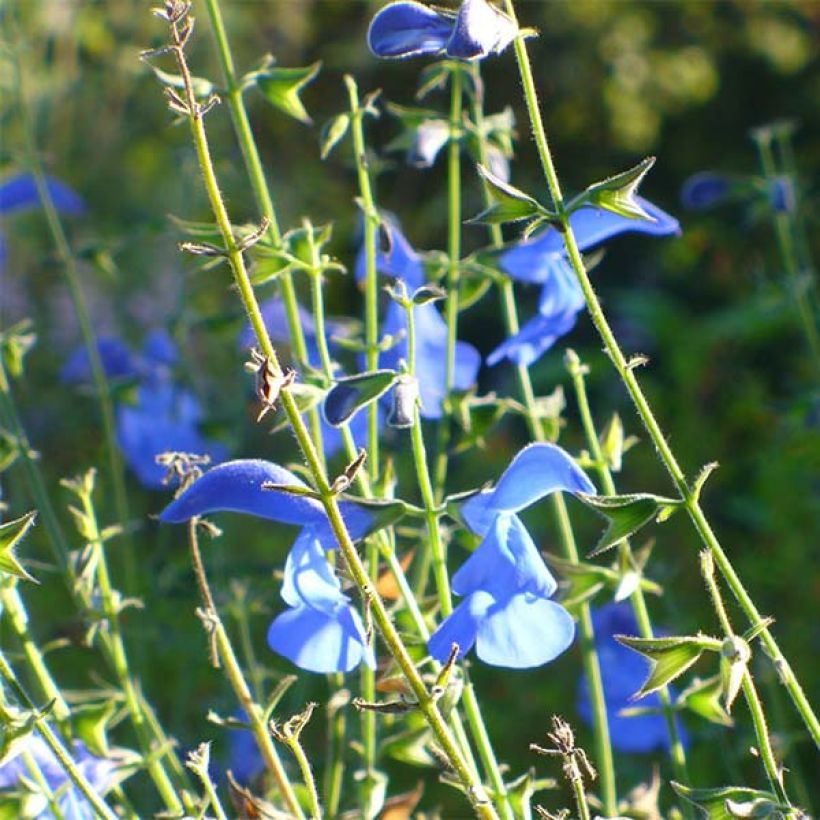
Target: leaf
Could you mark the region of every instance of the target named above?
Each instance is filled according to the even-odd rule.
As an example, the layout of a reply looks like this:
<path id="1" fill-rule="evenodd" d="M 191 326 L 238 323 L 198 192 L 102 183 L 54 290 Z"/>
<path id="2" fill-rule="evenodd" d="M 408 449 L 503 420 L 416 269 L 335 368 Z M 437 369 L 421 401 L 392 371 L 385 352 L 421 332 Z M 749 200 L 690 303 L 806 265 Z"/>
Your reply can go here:
<path id="1" fill-rule="evenodd" d="M 696 679 L 677 697 L 676 706 L 685 708 L 713 723 L 725 726 L 731 726 L 735 723 L 722 704 L 723 684 L 720 675 L 716 675 L 704 680 Z"/>
<path id="2" fill-rule="evenodd" d="M 37 511 L 32 511 L 15 520 L 0 525 L 0 571 L 10 574 L 18 578 L 38 583 L 35 578 L 28 573 L 19 562 L 15 555 L 15 548 L 33 525 L 37 515 Z"/>
<path id="3" fill-rule="evenodd" d="M 589 186 L 570 206 L 570 212 L 588 204 L 611 211 L 623 217 L 653 221 L 652 217 L 644 210 L 636 199 L 637 189 L 645 176 L 655 163 L 655 157 L 648 157 L 632 168 Z"/>
<path id="4" fill-rule="evenodd" d="M 173 74 L 164 71 L 149 63 L 152 70 L 161 83 L 166 86 L 178 89 L 185 89 L 185 84 L 181 75 Z M 212 82 L 206 79 L 195 76 L 191 78 L 195 97 L 200 98 L 206 98 L 216 91 L 216 87 Z"/>
<path id="5" fill-rule="evenodd" d="M 411 820 L 413 812 L 420 801 L 424 791 L 424 785 L 422 781 L 418 781 L 416 787 L 411 791 L 400 794 L 386 799 L 381 813 L 378 820 Z"/>
<path id="6" fill-rule="evenodd" d="M 364 498 L 342 494 L 339 497 L 342 502 L 343 513 L 346 506 L 351 505 L 368 514 L 369 518 L 366 533 L 366 536 L 395 523 L 407 514 L 409 507 L 403 500 L 395 499 Z"/>
<path id="7" fill-rule="evenodd" d="M 511 185 L 503 181 L 482 165 L 475 166 L 479 174 L 487 183 L 489 193 L 493 201 L 490 206 L 467 222 L 472 223 L 481 223 L 498 224 L 532 219 L 538 217 L 547 217 L 552 216 L 538 201 Z"/>
<path id="8" fill-rule="evenodd" d="M 757 801 L 765 801 L 772 810 L 783 808 L 778 806 L 775 796 L 768 792 L 745 787 L 728 786 L 715 788 L 693 788 L 671 780 L 671 785 L 677 795 L 706 811 L 706 817 L 710 820 L 732 820 L 737 817 L 750 816 L 765 817 L 771 815 L 763 814 L 751 815 L 737 814 L 736 804 L 753 803 Z"/>
<path id="9" fill-rule="evenodd" d="M 325 160 L 336 146 L 344 137 L 348 130 L 350 123 L 350 116 L 347 114 L 339 114 L 331 119 L 323 126 L 320 136 L 320 159 Z"/>
<path id="10" fill-rule="evenodd" d="M 113 699 L 94 703 L 89 703 L 76 707 L 72 711 L 73 724 L 78 737 L 85 742 L 92 754 L 101 757 L 107 757 L 109 753 L 107 734 L 108 726 L 114 714 L 117 704 Z"/>
<path id="11" fill-rule="evenodd" d="M 622 465 L 622 457 L 624 450 L 624 431 L 622 422 L 618 413 L 613 413 L 612 417 L 601 434 L 600 439 L 600 443 L 602 452 L 610 469 L 614 472 L 620 472 Z"/>
<path id="12" fill-rule="evenodd" d="M 351 419 L 360 409 L 381 396 L 393 385 L 398 375 L 394 370 L 382 369 L 340 379 L 334 385 L 327 394 L 323 406 L 324 417 L 331 426 L 339 427 Z"/>
<path id="13" fill-rule="evenodd" d="M 312 120 L 308 114 L 299 96 L 303 88 L 315 78 L 321 67 L 320 61 L 303 68 L 270 68 L 254 73 L 252 77 L 255 84 L 272 105 L 301 122 L 308 125 L 312 124 Z"/>
<path id="14" fill-rule="evenodd" d="M 593 557 L 606 551 L 625 538 L 630 536 L 652 520 L 664 520 L 682 504 L 680 500 L 661 497 L 646 493 L 606 496 L 596 496 L 578 493 L 577 497 L 585 504 L 598 512 L 608 519 L 609 524 L 595 548 L 587 557 Z"/>
<path id="15" fill-rule="evenodd" d="M 705 636 L 687 636 L 645 639 L 620 635 L 614 635 L 617 641 L 649 658 L 652 663 L 650 675 L 639 691 L 632 698 L 639 699 L 661 688 L 681 675 L 697 661 L 704 650 L 708 649 L 719 651 L 720 642 Z"/>
<path id="16" fill-rule="evenodd" d="M 28 319 L 24 319 L 0 334 L 0 354 L 10 375 L 14 378 L 18 378 L 23 375 L 25 357 L 38 340 L 32 329 L 32 322 Z"/>

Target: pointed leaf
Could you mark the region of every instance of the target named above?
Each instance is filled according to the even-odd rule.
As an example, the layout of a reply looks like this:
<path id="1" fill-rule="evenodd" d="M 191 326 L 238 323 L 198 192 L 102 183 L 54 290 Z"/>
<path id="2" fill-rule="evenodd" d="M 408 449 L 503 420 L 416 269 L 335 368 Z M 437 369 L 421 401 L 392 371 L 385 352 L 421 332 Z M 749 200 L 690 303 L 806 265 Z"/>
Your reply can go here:
<path id="1" fill-rule="evenodd" d="M 766 801 L 774 809 L 778 808 L 775 796 L 771 793 L 751 788 L 730 786 L 715 788 L 695 788 L 672 781 L 671 784 L 675 792 L 681 797 L 705 811 L 708 820 L 732 820 L 737 817 L 744 816 L 732 810 L 732 806 L 739 803 L 743 804 L 758 801 Z M 768 816 L 764 814 L 755 816 Z"/>
<path id="2" fill-rule="evenodd" d="M 609 467 L 614 472 L 620 472 L 622 465 L 622 459 L 625 441 L 623 425 L 619 415 L 614 413 L 600 436 L 601 449 Z"/>
<path id="3" fill-rule="evenodd" d="M 16 547 L 34 523 L 38 512 L 32 511 L 17 519 L 0 525 L 0 572 L 4 572 L 19 578 L 37 583 L 36 579 L 27 572 L 19 562 L 14 553 Z"/>
<path id="4" fill-rule="evenodd" d="M 608 210 L 624 217 L 654 221 L 653 217 L 643 208 L 640 201 L 636 198 L 637 190 L 644 177 L 655 163 L 655 157 L 648 157 L 632 168 L 626 171 L 589 186 L 583 194 L 569 207 L 572 209 L 588 204 Z"/>
<path id="5" fill-rule="evenodd" d="M 530 220 L 536 217 L 547 217 L 551 215 L 538 201 L 499 178 L 488 169 L 481 165 L 477 165 L 477 170 L 480 176 L 486 181 L 489 193 L 493 201 L 489 207 L 468 221 L 468 223 L 485 223 L 496 224 L 526 220 Z"/>
<path id="6" fill-rule="evenodd" d="M 383 369 L 341 379 L 337 381 L 327 394 L 323 406 L 323 412 L 326 420 L 331 426 L 339 427 L 348 421 L 363 407 L 377 399 L 392 387 L 398 375 L 395 371 Z"/>
<path id="7" fill-rule="evenodd" d="M 72 710 L 73 724 L 78 737 L 83 740 L 92 754 L 101 757 L 107 757 L 109 753 L 109 746 L 107 736 L 108 727 L 118 704 L 113 700 L 84 704 Z"/>
<path id="8" fill-rule="evenodd" d="M 322 129 L 320 140 L 320 158 L 323 160 L 327 158 L 335 147 L 344 137 L 348 130 L 350 123 L 350 116 L 347 114 L 339 114 L 327 122 Z"/>
<path id="9" fill-rule="evenodd" d="M 162 84 L 172 88 L 181 89 L 185 89 L 185 84 L 181 75 L 168 73 L 160 69 L 153 65 L 149 64 L 154 73 Z M 194 93 L 197 98 L 205 98 L 210 96 L 216 89 L 215 85 L 210 81 L 206 79 L 195 76 L 191 78 Z"/>
<path id="10" fill-rule="evenodd" d="M 578 494 L 578 499 L 608 519 L 609 525 L 596 546 L 588 557 L 593 557 L 611 548 L 620 541 L 629 536 L 654 519 L 666 518 L 683 503 L 678 500 L 643 493 L 611 496 L 599 496 Z"/>
<path id="11" fill-rule="evenodd" d="M 305 124 L 313 123 L 299 96 L 303 88 L 315 78 L 321 67 L 321 62 L 316 62 L 309 66 L 301 68 L 271 68 L 258 72 L 254 77 L 256 85 L 270 103 L 290 116 Z"/>
<path id="12" fill-rule="evenodd" d="M 678 696 L 676 706 L 685 708 L 716 724 L 727 726 L 731 726 L 735 723 L 722 704 L 723 686 L 720 674 L 703 680 L 697 679 Z"/>

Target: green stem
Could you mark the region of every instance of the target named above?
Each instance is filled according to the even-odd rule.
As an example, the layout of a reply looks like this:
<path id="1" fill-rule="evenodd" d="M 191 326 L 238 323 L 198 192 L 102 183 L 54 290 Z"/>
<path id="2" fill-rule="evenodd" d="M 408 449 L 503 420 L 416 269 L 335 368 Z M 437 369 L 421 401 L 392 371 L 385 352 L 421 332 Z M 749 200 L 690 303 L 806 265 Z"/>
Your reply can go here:
<path id="1" fill-rule="evenodd" d="M 346 727 L 346 717 L 344 708 L 349 700 L 347 693 L 343 702 L 334 702 L 333 696 L 327 704 L 328 714 L 328 751 L 323 788 L 325 800 L 325 815 L 328 820 L 334 820 L 338 816 L 342 790 L 344 773 L 344 759 Z M 332 684 L 334 693 L 340 693 L 343 687 L 344 679 L 340 673 L 332 677 Z"/>
<path id="2" fill-rule="evenodd" d="M 485 818 L 496 818 L 495 811 L 486 800 L 483 788 L 475 779 L 400 637 L 381 598 L 376 591 L 342 518 L 338 502 L 290 391 L 286 387 L 281 393 L 281 402 L 305 459 L 331 526 L 351 576 L 363 597 L 368 601 L 373 618 L 391 654 L 395 658 L 418 702 L 420 710 L 430 726 L 443 752 L 450 762 L 477 814 Z M 185 100 L 189 108 L 189 122 L 206 192 L 223 241 L 235 284 L 263 354 L 268 358 L 274 375 L 282 376 L 282 369 L 263 320 L 242 254 L 237 245 L 214 170 L 201 110 L 194 93 L 177 23 L 171 23 L 172 49 L 185 87 Z"/>
<path id="3" fill-rule="evenodd" d="M 460 158 L 461 154 L 463 87 L 462 69 L 460 65 L 450 72 L 450 90 L 451 94 L 449 122 L 448 166 L 448 250 L 446 319 L 448 328 L 445 375 L 445 404 L 449 403 L 455 375 L 456 348 L 460 302 L 461 211 L 461 173 Z M 445 489 L 449 457 L 448 452 L 450 436 L 450 415 L 445 412 L 438 424 L 437 456 L 435 468 L 435 480 L 436 496 L 442 499 Z"/>
<path id="4" fill-rule="evenodd" d="M 54 814 L 55 820 L 64 820 L 64 815 L 54 794 L 35 757 L 28 749 L 24 749 L 21 753 L 21 757 L 29 773 L 47 799 L 52 813 Z"/>
<path id="5" fill-rule="evenodd" d="M 297 738 L 286 743 L 296 759 L 298 765 L 307 791 L 310 804 L 310 816 L 311 820 L 320 820 L 323 816 L 318 793 L 310 762 L 301 745 Z"/>
<path id="6" fill-rule="evenodd" d="M 612 474 L 601 447 L 588 399 L 585 376 L 586 368 L 572 351 L 568 351 L 567 356 L 568 368 L 573 381 L 582 424 L 597 473 L 605 494 L 611 496 L 617 493 Z M 667 687 L 662 687 L 659 692 L 670 741 L 670 752 L 677 782 L 685 784 L 689 783 L 685 750 L 682 743 L 669 692 Z M 640 633 L 643 638 L 654 638 L 654 633 L 642 587 L 639 583 L 630 597 L 632 607 Z M 635 564 L 629 540 L 625 539 L 619 544 L 619 557 L 621 567 L 635 568 Z"/>
<path id="7" fill-rule="evenodd" d="M 588 276 L 563 204 L 562 194 L 542 123 L 528 54 L 523 39 L 515 40 L 515 50 L 531 124 L 547 184 L 555 206 L 559 211 L 563 237 L 568 257 L 582 289 L 591 318 L 602 339 L 606 351 L 629 393 L 643 424 L 682 500 L 700 538 L 713 555 L 715 562 L 752 626 L 760 625 L 763 619 L 719 542 L 701 508 L 697 494 L 691 490 L 638 382 L 634 372 L 635 365 L 627 361 L 612 331 Z M 820 747 L 820 724 L 804 692 L 769 628 L 764 628 L 760 637 L 783 683 L 816 744 Z M 505 9 L 515 20 L 512 0 L 505 0 Z"/>
<path id="8" fill-rule="evenodd" d="M 107 820 L 117 820 L 117 816 L 107 805 L 78 767 L 44 717 L 38 710 L 17 680 L 15 675 L 4 654 L 0 650 L 0 675 L 14 694 L 23 707 L 31 712 L 35 726 L 41 737 L 58 760 L 60 765 L 75 785 L 89 802 L 98 816 Z"/>

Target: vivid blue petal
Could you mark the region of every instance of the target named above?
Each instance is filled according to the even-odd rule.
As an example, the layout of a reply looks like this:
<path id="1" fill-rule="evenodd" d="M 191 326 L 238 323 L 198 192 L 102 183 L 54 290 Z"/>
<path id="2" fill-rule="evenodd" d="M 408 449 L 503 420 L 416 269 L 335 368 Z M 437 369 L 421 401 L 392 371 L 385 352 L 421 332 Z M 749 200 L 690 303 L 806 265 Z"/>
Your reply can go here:
<path id="1" fill-rule="evenodd" d="M 519 365 L 528 366 L 532 364 L 554 345 L 556 341 L 571 330 L 575 326 L 577 314 L 571 311 L 551 316 L 537 314 L 523 325 L 518 333 L 505 340 L 489 354 L 486 361 L 489 366 L 494 366 L 505 358 Z"/>
<path id="2" fill-rule="evenodd" d="M 115 337 L 100 336 L 96 340 L 97 348 L 105 375 L 108 379 L 123 379 L 136 377 L 138 373 L 137 365 L 129 348 L 121 341 Z M 85 346 L 77 346 L 69 355 L 68 359 L 64 363 L 59 374 L 60 381 L 65 384 L 76 384 L 89 383 L 93 380 L 89 356 Z"/>
<path id="3" fill-rule="evenodd" d="M 349 599 L 341 591 L 340 583 L 328 562 L 321 544 L 311 529 L 307 527 L 299 536 L 291 549 L 285 564 L 283 584 L 280 595 L 289 606 L 308 605 L 317 610 L 329 615 L 334 615 L 340 605 L 346 605 Z"/>
<path id="4" fill-rule="evenodd" d="M 721 204 L 732 198 L 736 188 L 734 178 L 728 175 L 706 171 L 695 174 L 686 180 L 681 190 L 681 201 L 685 208 L 692 210 L 706 210 Z"/>
<path id="5" fill-rule="evenodd" d="M 512 42 L 519 30 L 513 20 L 484 0 L 464 0 L 460 6 L 453 32 L 446 48 L 447 56 L 462 59 L 480 59 L 502 51 Z"/>
<path id="6" fill-rule="evenodd" d="M 496 485 L 490 505 L 497 512 L 518 512 L 555 491 L 594 494 L 597 490 L 586 475 L 563 449 L 552 443 L 534 443 L 522 449 L 515 457 Z"/>
<path id="7" fill-rule="evenodd" d="M 639 630 L 630 605 L 624 602 L 608 604 L 592 611 L 596 649 L 599 659 L 611 738 L 614 747 L 619 751 L 633 753 L 646 753 L 659 749 L 668 749 L 670 745 L 665 718 L 661 713 L 627 717 L 618 716 L 621 710 L 635 705 L 631 699 L 644 683 L 650 671 L 650 664 L 644 657 L 615 641 L 614 634 L 637 635 Z M 583 677 L 579 685 L 577 707 L 582 719 L 589 725 L 593 725 L 593 713 L 589 696 L 588 682 Z M 640 706 L 660 709 L 662 705 L 658 693 L 654 693 L 640 700 Z M 679 726 L 682 737 L 687 742 L 683 727 Z"/>
<path id="8" fill-rule="evenodd" d="M 175 342 L 166 329 L 162 328 L 156 328 L 148 332 L 143 342 L 142 355 L 150 365 L 158 365 L 172 368 L 179 360 L 179 352 Z"/>
<path id="9" fill-rule="evenodd" d="M 784 213 L 791 213 L 795 211 L 796 207 L 796 197 L 793 182 L 788 176 L 779 176 L 769 180 L 769 197 L 772 208 L 775 212 Z"/>
<path id="10" fill-rule="evenodd" d="M 431 656 L 443 664 L 448 658 L 454 642 L 459 646 L 459 657 L 463 657 L 472 649 L 477 637 L 480 623 L 487 611 L 494 603 L 494 597 L 485 591 L 478 591 L 466 597 L 439 626 L 428 641 L 428 650 Z"/>
<path id="11" fill-rule="evenodd" d="M 34 209 L 40 207 L 40 201 L 34 177 L 31 173 L 23 173 L 5 179 L 0 185 L 0 214 L 11 214 Z M 82 214 L 86 208 L 84 201 L 77 193 L 59 180 L 53 177 L 46 177 L 46 186 L 57 210 L 66 214 Z"/>
<path id="12" fill-rule="evenodd" d="M 574 640 L 575 624 L 568 612 L 559 604 L 528 592 L 523 592 L 498 601 L 489 608 L 479 625 L 476 646 L 477 656 L 488 665 L 517 669 L 534 668 L 549 662 L 566 650 Z"/>
<path id="13" fill-rule="evenodd" d="M 478 535 L 485 535 L 493 525 L 498 514 L 492 507 L 493 490 L 483 490 L 471 496 L 461 507 L 460 514 L 471 530 Z"/>
<path id="14" fill-rule="evenodd" d="M 121 404 L 117 411 L 117 440 L 128 465 L 135 473 L 142 484 L 151 489 L 162 489 L 167 469 L 156 463 L 156 456 L 168 451 L 186 452 L 209 456 L 214 464 L 221 461 L 227 456 L 227 450 L 222 444 L 206 440 L 199 432 L 198 425 L 202 412 L 196 397 L 189 391 L 176 387 L 167 380 L 143 381 L 138 390 L 136 406 Z"/>
<path id="15" fill-rule="evenodd" d="M 376 667 L 372 649 L 367 645 L 366 635 L 358 613 L 348 605 L 342 606 L 333 616 L 304 605 L 285 610 L 270 624 L 267 637 L 270 648 L 303 669 L 317 673 L 350 672 L 363 661 L 371 668 Z"/>
<path id="16" fill-rule="evenodd" d="M 552 596 L 557 587 L 556 581 L 546 566 L 524 525 L 516 515 L 501 514 L 496 516 L 483 541 L 452 578 L 452 589 L 456 594 L 463 596 L 481 589 L 490 592 L 497 598 L 505 598 L 515 593 L 525 591 L 546 597 Z"/>
<path id="17" fill-rule="evenodd" d="M 322 416 L 321 420 L 323 445 L 326 458 L 331 458 L 338 453 L 344 450 L 344 439 L 341 429 L 330 425 Z M 365 447 L 367 443 L 369 430 L 368 425 L 369 412 L 355 414 L 348 424 L 357 448 Z M 380 428 L 383 415 L 380 409 Z"/>
<path id="18" fill-rule="evenodd" d="M 545 316 L 556 316 L 564 314 L 570 314 L 574 315 L 584 308 L 585 304 L 584 296 L 574 271 L 564 257 L 559 257 L 552 266 L 551 274 L 544 282 L 539 298 L 538 311 Z"/>
<path id="19" fill-rule="evenodd" d="M 230 730 L 228 734 L 229 750 L 228 768 L 239 783 L 243 785 L 249 785 L 264 771 L 266 767 L 253 734 L 247 729 L 236 728 Z M 248 714 L 240 708 L 234 715 L 239 721 L 249 722 Z"/>
<path id="20" fill-rule="evenodd" d="M 428 168 L 433 166 L 438 155 L 449 139 L 449 124 L 442 120 L 431 120 L 423 122 L 415 131 L 414 139 L 407 155 L 408 164 L 418 168 Z"/>
<path id="21" fill-rule="evenodd" d="M 382 232 L 387 241 L 386 249 L 377 248 L 376 268 L 380 274 L 403 280 L 411 293 L 426 282 L 426 278 L 421 258 L 403 234 L 396 219 L 389 214 L 382 213 Z M 354 269 L 357 282 L 362 282 L 366 277 L 366 259 L 364 246 L 361 246 Z"/>
<path id="22" fill-rule="evenodd" d="M 368 47 L 375 56 L 383 58 L 403 58 L 424 54 L 436 54 L 443 51 L 452 33 L 455 21 L 450 17 L 439 13 L 418 2 L 405 1 L 392 3 L 380 10 L 373 19 L 368 30 L 367 39 Z"/>

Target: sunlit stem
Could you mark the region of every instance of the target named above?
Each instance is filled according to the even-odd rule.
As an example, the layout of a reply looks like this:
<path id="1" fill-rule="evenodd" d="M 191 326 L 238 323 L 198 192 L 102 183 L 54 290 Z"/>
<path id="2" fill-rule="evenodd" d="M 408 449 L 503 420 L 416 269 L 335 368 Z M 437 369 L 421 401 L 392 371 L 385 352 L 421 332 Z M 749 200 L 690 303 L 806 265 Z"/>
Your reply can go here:
<path id="1" fill-rule="evenodd" d="M 615 495 L 617 491 L 611 471 L 603 452 L 588 399 L 585 375 L 587 371 L 586 367 L 571 350 L 567 353 L 568 369 L 572 378 L 582 424 L 591 456 L 605 495 Z M 670 740 L 670 752 L 677 782 L 689 784 L 685 750 L 681 740 L 668 688 L 663 686 L 658 692 L 661 700 Z M 643 590 L 639 582 L 630 598 L 632 607 L 640 633 L 642 638 L 653 638 L 654 634 Z M 635 564 L 629 539 L 625 539 L 619 543 L 619 566 L 634 568 Z"/>
<path id="2" fill-rule="evenodd" d="M 760 625 L 764 620 L 719 542 L 700 506 L 698 496 L 689 486 L 634 373 L 635 366 L 627 361 L 612 331 L 588 276 L 572 229 L 564 209 L 560 186 L 542 123 L 529 57 L 523 39 L 515 40 L 515 50 L 531 124 L 546 181 L 555 207 L 559 214 L 563 229 L 562 234 L 569 260 L 583 292 L 591 318 L 602 339 L 606 351 L 631 397 L 640 418 L 659 456 L 678 492 L 700 538 L 713 555 L 715 562 L 752 626 Z M 815 743 L 820 747 L 820 724 L 800 684 L 770 630 L 767 626 L 760 634 L 761 640 Z M 505 0 L 505 9 L 512 18 L 515 14 L 512 0 Z"/>
<path id="3" fill-rule="evenodd" d="M 390 618 L 389 613 L 374 586 L 351 538 L 341 514 L 337 500 L 310 436 L 300 416 L 296 400 L 286 387 L 281 393 L 281 404 L 288 418 L 307 465 L 350 574 L 359 591 L 369 602 L 373 618 L 391 654 L 396 660 L 416 698 L 421 712 L 430 726 L 444 754 L 451 763 L 456 775 L 465 787 L 466 794 L 478 816 L 486 818 L 497 817 L 493 807 L 483 800 L 483 789 L 474 777 Z M 177 23 L 170 25 L 172 38 L 171 49 L 175 55 L 184 86 L 185 101 L 189 109 L 188 119 L 206 192 L 224 245 L 234 281 L 263 355 L 267 357 L 274 375 L 282 376 L 283 372 L 264 323 L 242 254 L 238 247 L 219 187 L 212 161 L 201 109 L 196 99 Z"/>
<path id="4" fill-rule="evenodd" d="M 65 816 L 61 809 L 58 801 L 55 795 L 34 756 L 28 749 L 24 749 L 20 754 L 28 773 L 32 778 L 48 801 L 50 809 L 54 816 L 55 820 L 64 820 Z"/>

